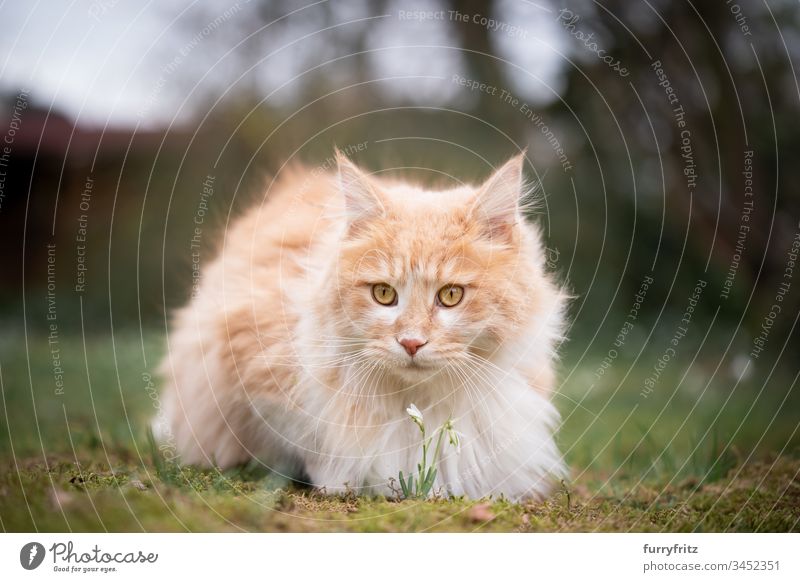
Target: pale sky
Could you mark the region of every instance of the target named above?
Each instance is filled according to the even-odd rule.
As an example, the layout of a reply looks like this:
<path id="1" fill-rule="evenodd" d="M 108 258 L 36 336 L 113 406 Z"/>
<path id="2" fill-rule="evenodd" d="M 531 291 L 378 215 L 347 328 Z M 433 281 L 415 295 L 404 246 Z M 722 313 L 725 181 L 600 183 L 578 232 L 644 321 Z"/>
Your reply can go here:
<path id="1" fill-rule="evenodd" d="M 4 34 L 0 35 L 0 89 L 6 92 L 26 87 L 37 105 L 58 109 L 83 123 L 98 125 L 155 125 L 188 115 L 196 97 L 254 80 L 264 95 L 287 82 L 287 86 L 271 98 L 278 104 L 292 98 L 293 78 L 305 69 L 341 55 L 329 42 L 329 33 L 321 31 L 320 7 L 310 7 L 287 20 L 288 25 L 261 31 L 267 54 L 251 58 L 254 69 L 248 74 L 241 58 L 235 59 L 226 52 L 252 29 L 255 2 L 209 0 L 171 4 L 132 0 L 43 0 L 36 2 L 5 2 L 0 5 Z M 401 79 L 380 82 L 387 96 L 430 105 L 451 104 L 464 96 L 449 79 L 456 73 L 464 75 L 462 57 L 450 47 L 457 45 L 446 12 L 444 19 L 430 19 L 423 22 L 401 22 L 399 11 L 442 11 L 438 0 L 390 0 L 384 17 L 369 20 L 366 29 L 369 49 L 370 77 L 423 76 L 431 78 L 413 83 Z M 522 68 L 513 67 L 508 77 L 513 91 L 536 103 L 550 102 L 563 87 L 562 73 L 568 64 L 561 55 L 569 44 L 555 18 L 556 10 L 545 1 L 507 0 L 499 3 L 496 15 L 469 15 L 480 21 L 483 16 L 518 28 L 492 32 L 496 54 Z M 353 22 L 370 16 L 367 2 L 334 3 L 340 34 L 363 24 Z M 409 49 L 407 45 L 426 45 L 426 49 Z"/>

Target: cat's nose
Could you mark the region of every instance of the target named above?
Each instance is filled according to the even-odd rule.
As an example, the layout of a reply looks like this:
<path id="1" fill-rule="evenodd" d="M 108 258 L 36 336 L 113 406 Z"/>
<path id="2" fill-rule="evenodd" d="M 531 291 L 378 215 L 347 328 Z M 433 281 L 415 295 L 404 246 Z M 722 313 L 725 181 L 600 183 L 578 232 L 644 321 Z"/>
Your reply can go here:
<path id="1" fill-rule="evenodd" d="M 420 348 L 427 344 L 427 340 L 423 340 L 418 338 L 406 338 L 397 340 L 403 346 L 406 351 L 410 356 L 414 356 Z"/>

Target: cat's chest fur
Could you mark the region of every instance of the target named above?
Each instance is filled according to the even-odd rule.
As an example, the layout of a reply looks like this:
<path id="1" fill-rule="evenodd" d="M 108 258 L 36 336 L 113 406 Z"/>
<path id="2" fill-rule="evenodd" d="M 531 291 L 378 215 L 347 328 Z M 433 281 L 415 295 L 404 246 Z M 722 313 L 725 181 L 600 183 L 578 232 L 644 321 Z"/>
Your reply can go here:
<path id="1" fill-rule="evenodd" d="M 368 397 L 358 392 L 356 384 L 348 384 L 348 373 L 322 374 L 312 366 L 300 370 L 291 389 L 291 406 L 287 408 L 266 404 L 259 413 L 282 437 L 314 485 L 331 493 L 351 490 L 358 493 L 396 495 L 398 474 L 415 472 L 422 457 L 422 435 L 418 427 L 404 411 L 412 402 L 423 410 L 427 438 L 431 439 L 429 458 L 439 436 L 439 428 L 449 419 L 459 434 L 459 448 L 450 444 L 446 435 L 442 439 L 442 446 L 433 493 L 477 497 L 503 493 L 508 498 L 540 497 L 546 493 L 553 475 L 563 475 L 564 466 L 552 437 L 559 415 L 548 400 L 530 389 L 521 374 L 515 371 L 466 378 L 469 387 L 444 379 L 409 387 L 389 377 L 371 383 Z"/>

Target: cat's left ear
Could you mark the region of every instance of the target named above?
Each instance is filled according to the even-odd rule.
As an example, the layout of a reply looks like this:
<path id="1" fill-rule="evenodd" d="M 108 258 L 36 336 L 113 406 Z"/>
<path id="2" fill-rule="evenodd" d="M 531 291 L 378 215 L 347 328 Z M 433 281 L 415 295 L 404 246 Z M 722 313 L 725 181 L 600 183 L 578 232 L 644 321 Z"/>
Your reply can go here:
<path id="1" fill-rule="evenodd" d="M 488 235 L 506 242 L 513 240 L 516 227 L 521 220 L 520 201 L 523 195 L 524 183 L 523 172 L 525 157 L 525 151 L 509 160 L 501 167 L 479 188 L 473 204 L 472 213 L 475 219 L 481 221 L 485 226 Z"/>
<path id="2" fill-rule="evenodd" d="M 337 149 L 336 156 L 338 171 L 338 187 L 344 198 L 349 229 L 351 233 L 357 232 L 365 222 L 385 214 L 385 208 L 377 187 L 373 180 Z"/>

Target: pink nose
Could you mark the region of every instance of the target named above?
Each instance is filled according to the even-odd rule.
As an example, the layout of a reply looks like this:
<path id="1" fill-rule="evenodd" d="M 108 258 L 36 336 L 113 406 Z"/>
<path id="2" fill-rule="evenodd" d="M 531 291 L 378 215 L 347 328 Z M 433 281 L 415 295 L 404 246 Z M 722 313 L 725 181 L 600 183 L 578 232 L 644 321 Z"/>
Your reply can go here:
<path id="1" fill-rule="evenodd" d="M 412 338 L 410 339 L 401 339 L 397 341 L 403 346 L 406 351 L 410 356 L 414 356 L 420 347 L 425 346 L 427 342 L 416 338 Z"/>

